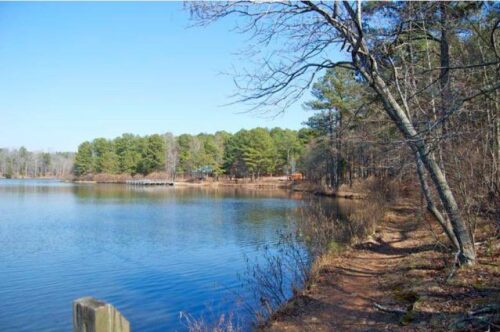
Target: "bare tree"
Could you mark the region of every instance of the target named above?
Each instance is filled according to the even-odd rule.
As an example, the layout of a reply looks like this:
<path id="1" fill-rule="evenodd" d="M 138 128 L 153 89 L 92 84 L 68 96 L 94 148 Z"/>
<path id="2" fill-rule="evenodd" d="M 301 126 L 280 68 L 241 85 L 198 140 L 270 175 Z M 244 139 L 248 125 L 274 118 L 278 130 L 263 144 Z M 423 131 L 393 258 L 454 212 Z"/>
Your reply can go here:
<path id="1" fill-rule="evenodd" d="M 172 133 L 169 132 L 164 134 L 165 144 L 165 170 L 167 174 L 171 177 L 171 179 L 175 180 L 176 174 L 176 170 L 178 162 L 178 148 L 176 140 Z"/>
<path id="2" fill-rule="evenodd" d="M 340 67 L 352 69 L 368 83 L 384 106 L 384 111 L 393 122 L 416 158 L 416 162 L 421 163 L 428 173 L 451 226 L 451 230 L 458 244 L 460 262 L 467 265 L 474 264 L 476 257 L 471 233 L 463 219 L 458 204 L 446 178 L 443 167 L 435 157 L 433 140 L 429 139 L 448 119 L 462 110 L 463 106 L 478 97 L 498 90 L 500 83 L 494 82 L 466 95 L 450 96 L 448 73 L 451 69 L 447 46 L 443 40 L 441 49 L 443 54 L 440 69 L 442 73 L 440 94 L 442 99 L 440 112 L 434 121 L 426 123 L 424 132 L 412 122 L 409 102 L 414 96 L 403 93 L 397 74 L 398 48 L 406 47 L 408 38 L 437 40 L 435 36 L 422 29 L 420 22 L 416 19 L 387 22 L 381 11 L 402 11 L 407 4 L 391 3 L 373 3 L 362 6 L 361 2 L 314 2 L 308 1 L 290 2 L 253 3 L 245 1 L 223 3 L 194 3 L 190 7 L 193 18 L 203 25 L 231 15 L 240 17 L 238 31 L 251 34 L 256 45 L 249 46 L 251 58 L 260 60 L 255 71 L 235 73 L 235 81 L 239 89 L 238 101 L 250 103 L 252 108 L 283 111 L 302 96 L 318 73 L 325 69 Z M 498 65 L 498 58 L 492 63 L 467 64 L 463 67 L 482 67 Z M 442 7 L 441 24 L 447 20 L 446 3 Z M 412 94 L 425 92 L 437 85 L 433 82 L 422 91 L 417 91 Z M 433 7 L 433 3 L 423 3 L 420 11 Z M 424 21 L 435 23 L 436 18 L 427 16 Z M 443 25 L 442 34 L 448 33 L 447 25 Z M 370 11 L 367 15 L 363 13 L 363 8 Z"/>

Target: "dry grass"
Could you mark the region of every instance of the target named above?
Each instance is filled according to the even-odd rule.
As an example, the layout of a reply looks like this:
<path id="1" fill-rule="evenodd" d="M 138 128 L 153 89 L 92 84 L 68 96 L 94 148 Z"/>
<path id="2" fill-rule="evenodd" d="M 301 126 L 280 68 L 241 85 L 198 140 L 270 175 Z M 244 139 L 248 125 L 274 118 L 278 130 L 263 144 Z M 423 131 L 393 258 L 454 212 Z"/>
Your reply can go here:
<path id="1" fill-rule="evenodd" d="M 478 224 L 478 236 L 484 240 L 477 247 L 478 261 L 475 266 L 461 268 L 449 279 L 454 255 L 450 252 L 443 250 L 436 242 L 429 229 L 421 228 L 411 233 L 416 248 L 428 248 L 428 250 L 416 250 L 402 259 L 398 267 L 398 272 L 386 275 L 382 278 L 381 283 L 395 304 L 405 304 L 405 294 L 415 294 L 411 314 L 401 317 L 400 324 L 407 326 L 407 330 L 430 330 L 473 331 L 499 330 L 500 310 L 498 306 L 500 299 L 500 271 L 499 266 L 500 242 L 495 238 L 490 237 L 493 225 L 489 222 L 484 220 Z M 482 308 L 490 308 L 483 315 L 474 315 L 474 312 Z M 431 224 L 433 234 L 439 234 L 439 229 L 436 225 Z M 444 242 L 444 235 L 439 236 Z"/>
<path id="2" fill-rule="evenodd" d="M 215 318 L 210 319 L 211 323 L 208 322 L 204 317 L 196 318 L 191 315 L 184 312 L 180 312 L 180 318 L 184 323 L 189 332 L 239 332 L 244 330 L 236 322 L 235 324 L 234 318 L 231 314 L 227 315 L 222 314 Z"/>
<path id="3" fill-rule="evenodd" d="M 454 257 L 453 253 L 448 249 L 447 240 L 440 228 L 424 210 L 418 208 L 418 191 L 412 195 L 411 186 L 388 183 L 384 189 L 380 183 L 357 183 L 356 190 L 375 193 L 362 202 L 363 208 L 350 214 L 352 225 L 346 230 L 353 235 L 352 246 L 332 246 L 317 257 L 312 265 L 311 276 L 306 288 L 274 314 L 266 330 L 275 331 L 310 331 L 355 330 L 430 331 L 500 331 L 500 243 L 498 236 L 497 221 L 479 217 L 476 228 L 476 244 L 478 261 L 475 266 L 458 269 L 450 279 Z M 405 314 L 386 312 L 375 309 L 374 302 L 380 303 L 382 307 L 400 311 Z M 329 233 L 318 229 L 317 234 Z M 360 321 L 364 321 L 362 325 L 353 325 Z"/>

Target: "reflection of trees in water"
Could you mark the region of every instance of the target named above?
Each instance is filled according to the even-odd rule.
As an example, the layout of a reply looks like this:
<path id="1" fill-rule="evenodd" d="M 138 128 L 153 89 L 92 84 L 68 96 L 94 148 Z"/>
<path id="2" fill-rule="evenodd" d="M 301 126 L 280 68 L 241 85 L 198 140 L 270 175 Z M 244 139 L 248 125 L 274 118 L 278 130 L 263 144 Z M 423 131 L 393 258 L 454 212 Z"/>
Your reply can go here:
<path id="1" fill-rule="evenodd" d="M 319 209 L 324 216 L 331 219 L 339 219 L 347 222 L 351 213 L 355 210 L 361 207 L 360 201 L 353 200 L 349 199 L 325 198 L 317 200 L 312 200 L 308 201 L 308 204 L 304 205 L 304 209 L 311 210 L 317 210 Z"/>
<path id="2" fill-rule="evenodd" d="M 4 180 L 0 179 L 0 192 L 22 194 L 38 193 L 61 192 L 71 192 L 72 184 L 63 182 L 56 180 L 42 180 L 38 179 L 34 180 L 30 179 L 20 179 Z"/>
<path id="3" fill-rule="evenodd" d="M 239 285 L 236 274 L 245 270 L 244 254 L 253 259 L 262 255 L 259 249 L 265 246 L 278 255 L 278 259 L 292 267 L 296 261 L 273 245 L 280 241 L 279 231 L 287 232 L 293 229 L 300 207 L 303 203 L 285 191 L 244 190 L 240 188 L 158 188 L 105 184 L 90 184 L 53 183 L 46 185 L 5 188 L 0 186 L 0 194 L 7 199 L 2 202 L 20 212 L 20 207 L 31 206 L 29 213 L 5 214 L 9 227 L 22 227 L 16 220 L 22 215 L 23 222 L 29 230 L 7 243 L 9 250 L 24 255 L 27 247 L 44 255 L 64 258 L 61 270 L 69 266 L 88 269 L 88 272 L 116 278 L 113 271 L 118 271 L 120 285 L 133 291 L 137 299 L 145 299 L 148 295 L 142 285 L 149 282 L 149 291 L 154 288 L 155 297 L 169 302 L 173 295 L 164 293 L 164 284 L 179 284 L 178 298 L 192 297 L 193 301 L 203 302 L 208 298 L 217 298 L 219 291 L 198 293 L 209 282 L 217 282 L 233 289 Z M 334 199 L 312 197 L 335 211 Z M 292 275 L 288 267 L 285 278 L 290 281 L 285 294 L 291 293 Z M 302 254 L 307 254 L 302 243 L 293 239 Z M 9 191 L 23 193 L 22 201 Z M 246 299 L 251 297 L 247 292 L 242 294 Z M 192 287 L 193 283 L 199 283 L 199 288 Z M 191 287 L 193 293 L 186 293 Z"/>
<path id="4" fill-rule="evenodd" d="M 294 214 L 298 201 L 290 199 L 290 193 L 282 190 L 247 190 L 239 188 L 169 187 L 130 186 L 119 184 L 79 184 L 72 187 L 72 192 L 78 200 L 85 204 L 100 204 L 100 217 L 105 216 L 111 220 L 120 219 L 121 235 L 117 238 L 128 238 L 128 241 L 141 241 L 138 237 L 145 238 L 149 241 L 158 241 L 165 244 L 182 246 L 185 241 L 192 243 L 192 248 L 206 246 L 211 248 L 233 243 L 256 250 L 260 244 L 270 241 L 276 242 L 276 232 L 280 229 L 286 228 Z M 123 227 L 126 222 L 135 227 L 137 220 L 147 224 L 148 232 L 137 233 L 127 227 Z M 116 204 L 121 208 L 115 209 Z"/>
<path id="5" fill-rule="evenodd" d="M 142 186 L 131 186 L 120 184 L 76 184 L 70 187 L 72 191 L 78 198 L 87 199 L 91 198 L 102 199 L 114 199 L 133 200 L 138 199 L 165 200 L 174 199 L 179 202 L 197 200 L 202 196 L 208 199 L 219 199 L 231 197 L 260 199 L 265 198 L 300 199 L 302 194 L 293 193 L 283 190 L 258 190 L 224 187 L 220 188 L 206 187 L 184 187 Z"/>
<path id="6" fill-rule="evenodd" d="M 300 206 L 298 213 L 297 224 L 297 230 L 298 236 L 305 245 L 312 256 L 316 257 L 330 250 L 337 250 L 342 247 L 351 243 L 355 240 L 366 236 L 372 224 L 371 222 L 359 217 L 358 212 L 365 208 L 360 201 L 339 199 L 333 200 L 329 202 L 323 200 L 317 201 L 310 201 Z"/>

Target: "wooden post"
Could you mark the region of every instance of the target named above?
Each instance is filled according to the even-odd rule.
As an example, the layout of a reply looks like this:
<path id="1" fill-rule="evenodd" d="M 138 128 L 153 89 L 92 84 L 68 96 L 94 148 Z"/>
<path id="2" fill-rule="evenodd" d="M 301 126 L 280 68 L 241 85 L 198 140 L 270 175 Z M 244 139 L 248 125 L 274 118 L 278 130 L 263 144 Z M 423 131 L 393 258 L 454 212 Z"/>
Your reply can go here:
<path id="1" fill-rule="evenodd" d="M 83 297 L 73 302 L 73 332 L 130 332 L 130 328 L 129 323 L 125 317 L 115 308 L 111 305 L 91 297 Z"/>

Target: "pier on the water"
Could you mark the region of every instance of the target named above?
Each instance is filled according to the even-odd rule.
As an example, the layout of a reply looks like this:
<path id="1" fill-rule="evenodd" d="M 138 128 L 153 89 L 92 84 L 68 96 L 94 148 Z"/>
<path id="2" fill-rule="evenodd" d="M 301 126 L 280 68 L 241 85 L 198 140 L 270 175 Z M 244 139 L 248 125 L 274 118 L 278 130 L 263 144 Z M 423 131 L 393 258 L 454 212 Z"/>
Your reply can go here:
<path id="1" fill-rule="evenodd" d="M 126 184 L 133 185 L 139 185 L 148 186 L 152 185 L 165 186 L 173 186 L 175 182 L 164 180 L 142 179 L 139 179 L 141 180 L 128 180 L 127 179 Z"/>

